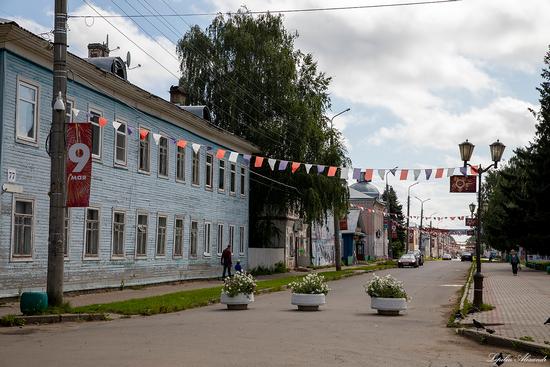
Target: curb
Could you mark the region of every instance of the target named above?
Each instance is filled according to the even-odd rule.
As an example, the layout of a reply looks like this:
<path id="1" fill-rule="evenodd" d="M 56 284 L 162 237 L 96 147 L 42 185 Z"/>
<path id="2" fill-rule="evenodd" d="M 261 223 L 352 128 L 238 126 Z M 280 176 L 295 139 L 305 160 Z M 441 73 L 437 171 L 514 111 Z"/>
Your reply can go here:
<path id="1" fill-rule="evenodd" d="M 105 314 L 56 314 L 54 315 L 43 315 L 21 316 L 14 316 L 13 319 L 19 321 L 24 325 L 39 324 L 45 324 L 65 322 L 90 321 L 104 321 L 108 320 L 107 315 Z M 17 324 L 12 325 L 17 327 Z"/>
<path id="2" fill-rule="evenodd" d="M 548 354 L 544 351 L 549 349 L 548 345 L 531 342 L 495 335 L 488 334 L 488 333 L 470 329 L 462 328 L 455 329 L 456 333 L 463 336 L 474 340 L 482 344 L 487 344 L 505 347 L 507 348 L 519 350 L 533 354 L 544 355 Z"/>
<path id="3" fill-rule="evenodd" d="M 459 306 L 461 311 L 462 309 L 463 311 L 465 302 L 469 295 L 471 286 L 471 280 L 473 276 L 475 267 L 473 265 L 470 270 L 469 275 L 466 282 L 464 286 L 465 288 Z"/>

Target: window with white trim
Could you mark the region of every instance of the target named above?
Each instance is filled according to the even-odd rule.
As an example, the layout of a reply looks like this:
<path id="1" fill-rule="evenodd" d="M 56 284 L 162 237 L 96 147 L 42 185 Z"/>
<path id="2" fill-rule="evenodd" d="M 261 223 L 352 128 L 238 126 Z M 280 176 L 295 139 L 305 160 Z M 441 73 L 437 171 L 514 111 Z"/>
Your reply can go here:
<path id="1" fill-rule="evenodd" d="M 211 154 L 206 154 L 206 170 L 205 175 L 206 173 L 205 182 L 205 187 L 209 189 L 212 189 L 213 181 L 213 155 Z"/>
<path id="2" fill-rule="evenodd" d="M 224 225 L 222 224 L 218 224 L 217 233 L 217 254 L 220 255 L 222 254 L 223 248 L 223 235 Z"/>
<path id="3" fill-rule="evenodd" d="M 65 212 L 64 231 L 64 257 L 68 259 L 68 252 L 70 240 L 70 215 L 71 213 L 70 208 L 64 208 Z"/>
<path id="4" fill-rule="evenodd" d="M 193 149 L 192 160 L 192 184 L 195 185 L 199 185 L 200 183 L 199 177 L 199 173 L 200 155 L 199 157 L 200 151 L 196 153 Z"/>
<path id="5" fill-rule="evenodd" d="M 33 239 L 34 211 L 34 203 L 32 200 L 16 199 L 14 204 L 13 211 L 13 257 L 32 257 Z"/>
<path id="6" fill-rule="evenodd" d="M 143 128 L 139 128 L 148 131 L 148 132 L 143 140 L 140 135 L 139 146 L 139 158 L 138 167 L 139 171 L 149 173 L 150 171 L 150 136 L 151 134 L 149 130 Z"/>
<path id="7" fill-rule="evenodd" d="M 39 110 L 38 106 L 39 96 L 39 90 L 38 86 L 18 79 L 17 94 L 17 108 L 16 133 L 17 139 L 32 143 L 37 143 L 38 129 L 38 124 L 39 120 L 38 116 Z"/>
<path id="8" fill-rule="evenodd" d="M 185 181 L 185 147 L 181 147 L 179 145 L 176 150 L 176 180 L 179 181 Z"/>
<path id="9" fill-rule="evenodd" d="M 124 249 L 125 227 L 125 212 L 121 211 L 113 211 L 112 234 L 112 257 L 124 257 Z"/>
<path id="10" fill-rule="evenodd" d="M 166 137 L 162 136 L 159 139 L 159 155 L 158 160 L 159 158 L 158 169 L 158 175 L 162 177 L 167 177 L 168 175 L 168 140 Z"/>
<path id="11" fill-rule="evenodd" d="M 218 190 L 223 191 L 225 188 L 225 161 L 223 160 L 219 160 L 219 166 L 218 185 Z"/>
<path id="12" fill-rule="evenodd" d="M 99 210 L 94 208 L 86 208 L 85 232 L 85 257 L 99 257 L 99 224 L 100 226 Z"/>
<path id="13" fill-rule="evenodd" d="M 183 252 L 184 230 L 184 222 L 183 218 L 179 217 L 175 217 L 174 232 L 174 255 L 175 257 L 179 257 L 183 256 Z"/>
<path id="14" fill-rule="evenodd" d="M 239 227 L 239 252 L 240 254 L 244 254 L 245 250 L 245 228 L 246 227 L 243 226 Z"/>
<path id="15" fill-rule="evenodd" d="M 127 124 L 124 122 L 119 120 L 117 121 L 120 125 L 115 131 L 115 164 L 126 166 L 127 162 Z"/>
<path id="16" fill-rule="evenodd" d="M 234 244 L 235 230 L 235 226 L 231 225 L 229 227 L 229 243 L 228 243 L 231 247 L 233 251 L 234 248 Z"/>
<path id="17" fill-rule="evenodd" d="M 66 106 L 65 110 L 66 114 L 66 122 L 67 124 L 73 122 L 72 109 L 73 111 L 74 101 L 67 99 L 66 102 Z"/>
<path id="18" fill-rule="evenodd" d="M 136 232 L 137 230 L 136 243 L 136 257 L 145 257 L 146 255 L 147 246 L 148 226 L 148 215 L 144 213 L 138 213 L 137 220 L 137 225 Z"/>
<path id="19" fill-rule="evenodd" d="M 168 217 L 159 215 L 158 217 L 157 224 L 157 239 L 156 252 L 156 256 L 165 256 L 166 240 L 167 222 L 167 218 Z"/>
<path id="20" fill-rule="evenodd" d="M 230 166 L 230 192 L 231 194 L 235 194 L 236 190 L 236 165 L 233 163 L 231 163 Z"/>
<path id="21" fill-rule="evenodd" d="M 101 159 L 102 145 L 102 138 L 103 130 L 99 123 L 99 118 L 103 115 L 99 110 L 89 109 L 89 121 L 92 125 L 92 157 L 97 159 Z"/>
<path id="22" fill-rule="evenodd" d="M 246 168 L 242 167 L 240 169 L 240 194 L 244 196 L 245 194 L 245 169 Z"/>
<path id="23" fill-rule="evenodd" d="M 197 255 L 198 234 L 198 222 L 196 221 L 191 221 L 190 236 L 190 248 L 189 246 L 190 253 L 190 257 L 196 257 Z"/>
<path id="24" fill-rule="evenodd" d="M 204 255 L 210 256 L 211 252 L 211 223 L 205 221 L 204 226 Z"/>

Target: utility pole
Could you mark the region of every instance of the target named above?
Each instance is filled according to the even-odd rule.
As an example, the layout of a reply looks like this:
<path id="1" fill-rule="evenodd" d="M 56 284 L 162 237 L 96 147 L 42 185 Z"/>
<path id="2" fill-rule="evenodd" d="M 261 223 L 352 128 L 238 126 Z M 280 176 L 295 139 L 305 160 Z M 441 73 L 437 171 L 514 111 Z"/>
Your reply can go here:
<path id="1" fill-rule="evenodd" d="M 410 251 L 409 250 L 409 219 L 410 215 L 409 210 L 410 212 L 410 191 L 411 187 L 412 187 L 419 183 L 418 181 L 409 186 L 408 188 L 407 203 L 407 222 L 406 227 L 407 225 L 406 234 L 406 252 Z"/>
<path id="2" fill-rule="evenodd" d="M 47 290 L 49 305 L 54 306 L 62 305 L 63 301 L 64 234 L 66 189 L 65 178 L 65 122 L 66 116 L 65 111 L 67 83 L 67 0 L 55 0 L 53 66 L 53 80 L 52 123 L 50 133 L 50 149 L 49 153 L 51 158 L 49 226 L 48 253 Z"/>
<path id="3" fill-rule="evenodd" d="M 389 258 L 390 248 L 390 241 L 392 221 L 391 217 L 392 211 L 390 200 L 389 188 L 387 176 L 391 171 L 395 176 L 395 171 L 398 167 L 397 166 L 390 170 L 385 172 L 386 198 L 386 202 L 388 214 L 387 219 L 388 217 L 387 224 L 387 236 L 385 236 L 385 241 L 387 241 L 387 254 Z"/>
<path id="4" fill-rule="evenodd" d="M 423 248 L 422 247 L 422 238 L 423 220 L 423 206 L 424 202 L 431 200 L 430 198 L 423 200 L 415 196 L 415 198 L 421 202 L 421 216 L 420 220 L 419 237 L 419 249 Z"/>

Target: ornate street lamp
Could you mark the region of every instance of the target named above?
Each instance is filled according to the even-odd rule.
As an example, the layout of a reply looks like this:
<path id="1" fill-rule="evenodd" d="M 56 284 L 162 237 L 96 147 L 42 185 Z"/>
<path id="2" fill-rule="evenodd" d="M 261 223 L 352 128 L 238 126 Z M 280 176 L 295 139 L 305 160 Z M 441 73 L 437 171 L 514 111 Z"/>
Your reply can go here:
<path id="1" fill-rule="evenodd" d="M 473 302 L 474 308 L 479 310 L 483 302 L 483 276 L 481 273 L 481 241 L 482 211 L 482 205 L 481 201 L 482 193 L 482 174 L 493 168 L 497 168 L 499 162 L 505 149 L 505 145 L 498 140 L 490 145 L 491 158 L 493 163 L 484 169 L 480 164 L 476 169 L 478 173 L 478 198 L 476 228 L 476 272 L 473 277 L 474 281 L 474 298 Z M 475 146 L 467 140 L 458 145 L 462 160 L 464 163 L 464 167 L 471 166 L 468 162 L 471 158 Z M 471 203 L 469 206 L 473 217 L 473 213 L 475 210 L 475 204 Z"/>

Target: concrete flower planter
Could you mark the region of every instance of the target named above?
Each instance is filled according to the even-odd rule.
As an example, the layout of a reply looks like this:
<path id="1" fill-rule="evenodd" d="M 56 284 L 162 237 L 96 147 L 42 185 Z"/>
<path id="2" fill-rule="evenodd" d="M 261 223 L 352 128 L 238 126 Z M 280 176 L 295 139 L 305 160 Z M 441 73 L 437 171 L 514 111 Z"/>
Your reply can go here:
<path id="1" fill-rule="evenodd" d="M 246 310 L 248 305 L 254 301 L 254 294 L 248 294 L 240 293 L 233 297 L 231 297 L 226 294 L 222 292 L 220 299 L 220 302 L 227 305 L 227 309 L 232 310 Z"/>
<path id="2" fill-rule="evenodd" d="M 406 298 L 391 298 L 371 297 L 371 308 L 377 310 L 379 314 L 384 315 L 390 315 L 394 316 L 399 315 L 399 312 L 407 309 L 407 302 Z"/>
<path id="3" fill-rule="evenodd" d="M 326 303 L 326 299 L 324 294 L 306 294 L 292 293 L 291 300 L 291 305 L 298 305 L 298 310 L 303 311 L 317 311 L 320 305 L 324 305 Z"/>

